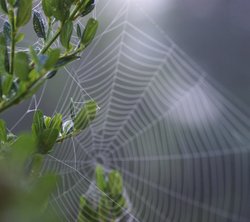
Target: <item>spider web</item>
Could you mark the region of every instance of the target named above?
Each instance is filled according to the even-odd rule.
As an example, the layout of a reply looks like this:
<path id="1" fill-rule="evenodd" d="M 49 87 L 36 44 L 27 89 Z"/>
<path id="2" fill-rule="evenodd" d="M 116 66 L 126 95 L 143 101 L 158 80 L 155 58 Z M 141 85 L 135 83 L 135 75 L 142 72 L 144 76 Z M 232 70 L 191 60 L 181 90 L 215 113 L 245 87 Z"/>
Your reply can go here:
<path id="1" fill-rule="evenodd" d="M 125 216 L 118 221 L 147 221 L 151 222 L 198 221 L 229 221 L 246 222 L 250 216 L 248 208 L 250 200 L 249 185 L 250 181 L 249 172 L 249 132 L 250 128 L 249 109 L 197 66 L 167 35 L 140 6 L 129 1 L 99 0 L 93 14 L 101 23 L 99 34 L 93 43 L 84 53 L 81 60 L 66 68 L 62 88 L 57 89 L 60 94 L 51 109 L 64 115 L 66 119 L 70 116 L 69 107 L 72 98 L 77 109 L 87 100 L 95 99 L 100 107 L 97 117 L 91 126 L 80 135 L 57 146 L 54 152 L 47 158 L 43 170 L 53 170 L 61 176 L 61 182 L 52 198 L 51 205 L 59 210 L 66 221 L 76 221 L 80 195 L 87 194 L 93 202 L 97 204 L 96 189 L 93 179 L 93 173 L 97 163 L 102 164 L 106 170 L 115 169 L 119 170 L 123 176 L 126 196 L 130 203 Z M 48 101 L 46 94 L 49 89 L 56 90 L 49 83 L 43 87 L 40 93 L 32 98 L 26 111 L 10 129 L 14 130 L 26 116 Z M 40 46 L 41 42 L 36 42 L 36 47 Z M 84 25 L 84 20 L 79 24 Z"/>

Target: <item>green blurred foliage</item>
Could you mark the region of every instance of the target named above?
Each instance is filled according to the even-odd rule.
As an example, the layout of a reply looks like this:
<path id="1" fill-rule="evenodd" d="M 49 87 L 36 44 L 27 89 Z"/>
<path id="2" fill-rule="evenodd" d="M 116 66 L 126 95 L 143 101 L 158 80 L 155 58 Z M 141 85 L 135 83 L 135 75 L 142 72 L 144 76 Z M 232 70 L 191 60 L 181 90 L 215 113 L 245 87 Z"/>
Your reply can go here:
<path id="1" fill-rule="evenodd" d="M 124 195 L 122 175 L 118 171 L 114 170 L 110 171 L 110 172 L 106 174 L 102 166 L 98 165 L 95 171 L 95 179 L 96 187 L 98 195 L 98 201 L 93 201 L 88 197 L 83 195 L 80 199 L 80 207 L 78 218 L 78 222 L 111 222 L 115 221 L 120 218 L 127 209 L 127 203 L 126 199 Z"/>
<path id="2" fill-rule="evenodd" d="M 77 26 L 77 19 L 87 15 L 96 7 L 93 0 L 41 0 L 42 11 L 32 11 L 34 0 L 0 0 L 0 7 L 1 13 L 6 19 L 3 29 L 0 33 L 0 113 L 21 102 L 27 98 L 35 94 L 38 89 L 49 79 L 53 78 L 60 69 L 79 58 L 81 53 L 93 40 L 97 31 L 98 23 L 95 19 L 90 18 L 84 30 Z M 77 135 L 83 131 L 95 118 L 97 109 L 97 105 L 95 101 L 86 101 L 79 111 L 72 110 L 70 119 L 63 121 L 63 117 L 59 112 L 51 117 L 45 116 L 41 110 L 37 110 L 34 115 L 32 127 L 32 133 L 24 134 L 17 136 L 8 131 L 4 121 L 0 119 L 0 221 L 7 222 L 62 221 L 62 219 L 57 217 L 52 207 L 48 207 L 49 201 L 54 190 L 60 181 L 56 174 L 41 173 L 41 169 L 45 158 L 48 153 L 52 151 L 56 143 L 62 142 L 66 139 Z M 36 49 L 31 46 L 21 51 L 16 49 L 16 44 L 25 39 L 25 34 L 20 32 L 21 28 L 29 23 L 32 18 L 33 24 L 33 29 L 37 36 L 43 43 L 42 49 Z M 77 28 L 78 44 L 76 45 L 71 44 L 71 40 L 73 33 Z M 61 44 L 59 47 L 55 48 L 53 44 L 59 39 Z"/>

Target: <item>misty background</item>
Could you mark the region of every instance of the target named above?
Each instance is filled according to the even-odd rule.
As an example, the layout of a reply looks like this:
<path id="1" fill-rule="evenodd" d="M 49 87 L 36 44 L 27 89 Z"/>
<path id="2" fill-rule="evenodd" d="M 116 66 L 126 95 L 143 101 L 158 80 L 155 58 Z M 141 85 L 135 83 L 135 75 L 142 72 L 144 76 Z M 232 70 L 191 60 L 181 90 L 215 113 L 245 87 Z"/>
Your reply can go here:
<path id="1" fill-rule="evenodd" d="M 182 56 L 204 73 L 205 79 L 216 88 L 205 85 L 206 92 L 202 92 L 203 84 L 185 101 L 157 125 L 141 136 L 136 134 L 136 141 L 130 143 L 130 138 L 139 130 L 139 126 L 125 127 L 123 132 L 125 136 L 113 143 L 114 147 L 108 147 L 113 138 L 113 131 L 105 132 L 105 126 L 109 131 L 113 122 L 108 118 L 112 113 L 112 107 L 115 103 L 114 94 L 110 94 L 111 102 L 107 103 L 102 92 L 96 91 L 96 84 L 88 75 L 84 76 L 91 67 L 91 60 L 86 59 L 87 68 L 83 71 L 78 68 L 83 66 L 80 61 L 68 68 L 73 73 L 75 69 L 79 82 L 91 97 L 99 103 L 101 108 L 97 122 L 93 127 L 93 141 L 89 147 L 83 143 L 85 136 L 79 137 L 78 170 L 91 180 L 94 166 L 88 168 L 80 161 L 90 160 L 94 162 L 102 156 L 102 163 L 105 167 L 119 169 L 124 177 L 125 187 L 130 198 L 132 208 L 131 212 L 139 221 L 160 222 L 176 221 L 247 222 L 250 218 L 249 208 L 250 204 L 250 157 L 249 153 L 250 143 L 250 73 L 250 2 L 246 0 L 145 0 L 127 1 L 127 15 L 122 15 L 114 24 L 118 24 L 125 20 L 139 28 L 146 34 L 167 47 L 171 44 L 167 38 L 171 39 L 178 48 L 177 54 L 181 51 L 186 55 Z M 45 90 L 38 93 L 37 99 L 41 99 L 39 106 L 48 116 L 59 110 L 67 115 L 69 109 L 63 104 L 75 95 L 77 101 L 88 96 L 80 94 L 74 94 L 69 87 L 70 95 L 65 93 L 64 88 L 74 82 L 66 71 L 61 71 L 57 76 L 48 82 Z M 106 34 L 101 34 L 114 18 L 123 5 L 125 1 L 113 0 L 108 1 L 98 0 L 96 13 L 101 25 L 99 32 L 101 39 L 93 53 L 91 46 L 83 56 L 88 55 L 93 58 L 100 53 L 124 28 L 118 28 Z M 10 109 L 1 116 L 16 133 L 30 129 L 33 112 L 26 112 L 37 107 L 33 99 Z M 71 181 L 60 190 L 62 198 L 59 202 L 72 201 L 77 207 L 78 182 L 86 191 L 88 183 L 77 176 L 73 173 L 66 179 Z M 109 79 L 111 83 L 119 80 L 119 66 L 117 73 L 113 76 L 114 71 L 104 74 L 108 66 L 112 67 L 112 62 L 118 55 L 120 48 L 107 58 L 111 63 L 107 66 L 103 65 L 95 74 L 103 72 L 99 80 Z M 63 161 L 73 160 L 72 144 L 69 142 L 56 150 L 53 156 Z M 65 166 L 59 166 L 49 162 L 46 168 L 55 170 L 64 176 Z M 194 68 L 190 89 L 197 80 L 200 72 Z M 25 30 L 29 35 L 29 39 L 37 41 L 29 25 Z M 74 217 L 74 208 L 64 215 L 70 222 Z M 124 44 L 132 44 L 135 50 L 140 51 L 139 46 L 121 37 Z M 123 58 L 118 58 L 121 62 L 135 68 L 133 63 Z M 151 112 L 151 107 L 143 106 L 143 116 Z M 145 128 L 157 119 L 155 115 L 145 124 Z M 126 146 L 118 151 L 115 147 L 123 146 L 123 142 L 129 141 Z M 64 211 L 72 203 L 68 203 L 60 208 Z M 63 196 L 63 192 L 73 186 L 75 187 Z M 125 27 L 126 32 L 136 36 L 130 29 Z M 161 115 L 168 106 L 159 108 Z M 200 116 L 192 121 L 188 116 Z M 150 51 L 142 51 L 146 55 L 151 56 Z M 197 111 L 201 102 L 201 111 Z M 124 95 L 128 92 L 120 90 Z M 121 97 L 126 102 L 127 97 Z M 140 115 L 135 114 L 135 120 Z M 170 93 L 166 90 L 163 94 Z M 103 94 L 109 95 L 109 91 Z M 75 84 L 74 90 L 78 88 Z M 85 151 L 88 155 L 84 157 Z M 157 88 L 157 84 L 152 87 Z"/>

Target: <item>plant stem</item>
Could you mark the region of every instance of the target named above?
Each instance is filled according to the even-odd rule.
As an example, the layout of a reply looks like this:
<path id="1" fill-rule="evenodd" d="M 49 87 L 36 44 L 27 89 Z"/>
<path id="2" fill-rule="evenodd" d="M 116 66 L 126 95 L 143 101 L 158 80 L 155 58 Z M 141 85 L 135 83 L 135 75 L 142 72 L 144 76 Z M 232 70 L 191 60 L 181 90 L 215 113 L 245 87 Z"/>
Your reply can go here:
<path id="1" fill-rule="evenodd" d="M 10 61 L 10 74 L 14 75 L 14 65 L 15 49 L 15 44 L 16 30 L 15 17 L 13 9 L 10 9 L 9 12 L 9 19 L 11 26 L 11 44 Z"/>
<path id="2" fill-rule="evenodd" d="M 56 40 L 59 36 L 61 32 L 61 26 L 60 26 L 55 34 L 52 39 L 48 41 L 48 42 L 45 46 L 41 51 L 40 53 L 43 54 L 45 53 Z"/>

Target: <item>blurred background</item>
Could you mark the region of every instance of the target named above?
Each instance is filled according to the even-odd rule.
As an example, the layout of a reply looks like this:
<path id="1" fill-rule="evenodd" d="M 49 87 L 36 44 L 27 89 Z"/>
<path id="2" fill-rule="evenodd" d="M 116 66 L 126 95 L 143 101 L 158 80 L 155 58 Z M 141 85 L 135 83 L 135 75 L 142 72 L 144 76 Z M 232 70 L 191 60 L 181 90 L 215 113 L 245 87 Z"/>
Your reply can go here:
<path id="1" fill-rule="evenodd" d="M 46 84 L 34 98 L 0 115 L 7 121 L 9 129 L 18 132 L 30 129 L 33 111 L 40 108 L 49 116 L 56 112 L 62 112 L 67 120 L 69 116 L 69 105 L 71 97 L 76 107 L 82 105 L 86 100 L 93 99 L 97 101 L 100 107 L 97 118 L 90 128 L 78 137 L 59 145 L 47 160 L 43 170 L 53 170 L 61 175 L 62 181 L 51 201 L 58 206 L 66 221 L 75 221 L 78 208 L 79 196 L 88 190 L 93 178 L 93 170 L 98 162 L 108 169 L 119 169 L 123 175 L 125 188 L 130 202 L 130 217 L 126 221 L 168 222 L 183 221 L 232 222 L 246 222 L 250 220 L 249 208 L 250 204 L 250 108 L 250 43 L 250 2 L 246 0 L 137 0 L 98 0 L 95 13 L 91 14 L 101 22 L 97 38 L 83 54 L 81 59 L 60 73 Z M 40 46 L 30 25 L 23 31 L 29 34 L 30 40 L 21 44 L 19 49 L 33 41 Z M 85 20 L 79 22 L 84 26 Z"/>

